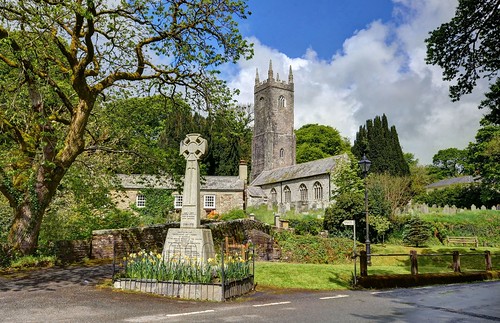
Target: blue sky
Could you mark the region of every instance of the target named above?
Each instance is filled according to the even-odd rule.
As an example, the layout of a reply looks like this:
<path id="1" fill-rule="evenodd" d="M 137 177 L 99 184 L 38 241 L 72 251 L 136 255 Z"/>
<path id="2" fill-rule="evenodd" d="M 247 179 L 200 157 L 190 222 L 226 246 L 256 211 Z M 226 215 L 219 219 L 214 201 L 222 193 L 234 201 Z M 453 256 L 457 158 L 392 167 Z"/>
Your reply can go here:
<path id="1" fill-rule="evenodd" d="M 487 87 L 481 82 L 473 93 L 464 97 L 458 102 L 451 102 L 448 95 L 449 83 L 443 81 L 440 67 L 425 65 L 425 39 L 431 31 L 454 16 L 458 0 L 249 0 L 248 5 L 252 15 L 240 24 L 240 30 L 245 37 L 254 44 L 255 55 L 251 60 L 238 62 L 237 66 L 229 66 L 223 73 L 229 85 L 241 91 L 237 99 L 241 104 L 253 103 L 253 89 L 255 74 L 257 68 L 262 81 L 267 75 L 269 60 L 273 61 L 273 73 L 279 73 L 281 79 L 286 79 L 289 67 L 293 68 L 295 88 L 295 129 L 310 123 L 331 125 L 352 141 L 359 126 L 378 115 L 386 114 L 390 125 L 396 126 L 403 150 L 414 154 L 422 164 L 432 164 L 432 156 L 440 150 L 453 147 L 463 149 L 474 139 L 483 111 L 476 109 Z"/>
<path id="2" fill-rule="evenodd" d="M 321 59 L 330 59 L 332 54 L 342 49 L 342 45 L 345 40 L 353 35 L 356 30 L 362 29 L 375 20 L 390 21 L 393 7 L 391 0 L 314 0 L 310 1 L 296 0 L 249 0 L 249 9 L 252 13 L 249 17 L 241 26 L 241 30 L 245 36 L 254 36 L 266 44 L 272 44 L 273 48 L 293 57 L 302 55 L 305 48 L 313 48 Z"/>

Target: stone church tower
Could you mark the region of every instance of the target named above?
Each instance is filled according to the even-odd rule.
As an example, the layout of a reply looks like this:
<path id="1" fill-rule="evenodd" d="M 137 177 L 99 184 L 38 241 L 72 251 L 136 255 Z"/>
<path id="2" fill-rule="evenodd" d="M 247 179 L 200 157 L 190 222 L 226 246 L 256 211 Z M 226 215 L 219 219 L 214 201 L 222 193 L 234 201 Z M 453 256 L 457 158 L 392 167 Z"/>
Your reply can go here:
<path id="1" fill-rule="evenodd" d="M 274 78 L 272 67 L 272 61 L 270 61 L 267 80 L 260 82 L 257 70 L 254 89 L 254 124 L 252 146 L 252 158 L 251 181 L 255 179 L 262 171 L 275 169 L 287 166 L 295 165 L 296 159 L 296 141 L 294 131 L 294 91 L 293 76 L 291 66 L 288 77 L 288 82 L 279 80 L 279 74 Z"/>

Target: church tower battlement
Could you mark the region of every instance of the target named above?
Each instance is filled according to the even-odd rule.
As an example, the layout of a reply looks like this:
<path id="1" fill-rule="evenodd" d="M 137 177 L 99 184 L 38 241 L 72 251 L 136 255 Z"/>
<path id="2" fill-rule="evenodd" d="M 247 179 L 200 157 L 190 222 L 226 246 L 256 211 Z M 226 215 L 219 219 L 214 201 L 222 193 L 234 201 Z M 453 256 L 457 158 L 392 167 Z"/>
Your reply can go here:
<path id="1" fill-rule="evenodd" d="M 296 162 L 296 141 L 294 133 L 294 89 L 293 76 L 291 66 L 289 70 L 288 81 L 280 80 L 278 74 L 274 78 L 274 73 L 272 67 L 272 62 L 270 60 L 267 80 L 261 82 L 259 78 L 258 69 L 256 72 L 254 91 L 254 124 L 252 146 L 252 161 L 251 180 L 255 179 L 263 170 L 269 170 L 294 165 Z"/>

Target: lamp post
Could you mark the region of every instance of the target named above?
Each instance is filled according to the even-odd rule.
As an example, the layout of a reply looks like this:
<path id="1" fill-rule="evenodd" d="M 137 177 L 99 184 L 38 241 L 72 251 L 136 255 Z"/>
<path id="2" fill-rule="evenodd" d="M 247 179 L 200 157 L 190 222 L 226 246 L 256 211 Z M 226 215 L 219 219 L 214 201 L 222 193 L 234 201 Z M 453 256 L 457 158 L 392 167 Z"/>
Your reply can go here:
<path id="1" fill-rule="evenodd" d="M 365 202 L 365 211 L 366 233 L 366 241 L 365 241 L 367 257 L 367 265 L 371 265 L 370 247 L 369 232 L 369 226 L 368 203 L 368 197 L 366 177 L 371 165 L 371 161 L 367 159 L 365 154 L 364 153 L 363 158 L 357 163 L 360 165 L 364 178 L 364 186 Z"/>

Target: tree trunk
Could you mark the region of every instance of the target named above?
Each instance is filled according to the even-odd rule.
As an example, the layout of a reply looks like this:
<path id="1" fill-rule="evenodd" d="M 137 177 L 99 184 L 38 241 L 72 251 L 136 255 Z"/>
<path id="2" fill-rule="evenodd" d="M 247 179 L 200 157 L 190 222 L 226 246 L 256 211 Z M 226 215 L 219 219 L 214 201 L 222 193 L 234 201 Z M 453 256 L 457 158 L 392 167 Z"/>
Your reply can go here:
<path id="1" fill-rule="evenodd" d="M 23 202 L 20 206 L 15 209 L 14 219 L 8 237 L 8 242 L 14 253 L 18 253 L 22 255 L 32 254 L 36 250 L 38 243 L 38 239 L 44 211 L 39 209 L 33 208 L 29 200 Z"/>

